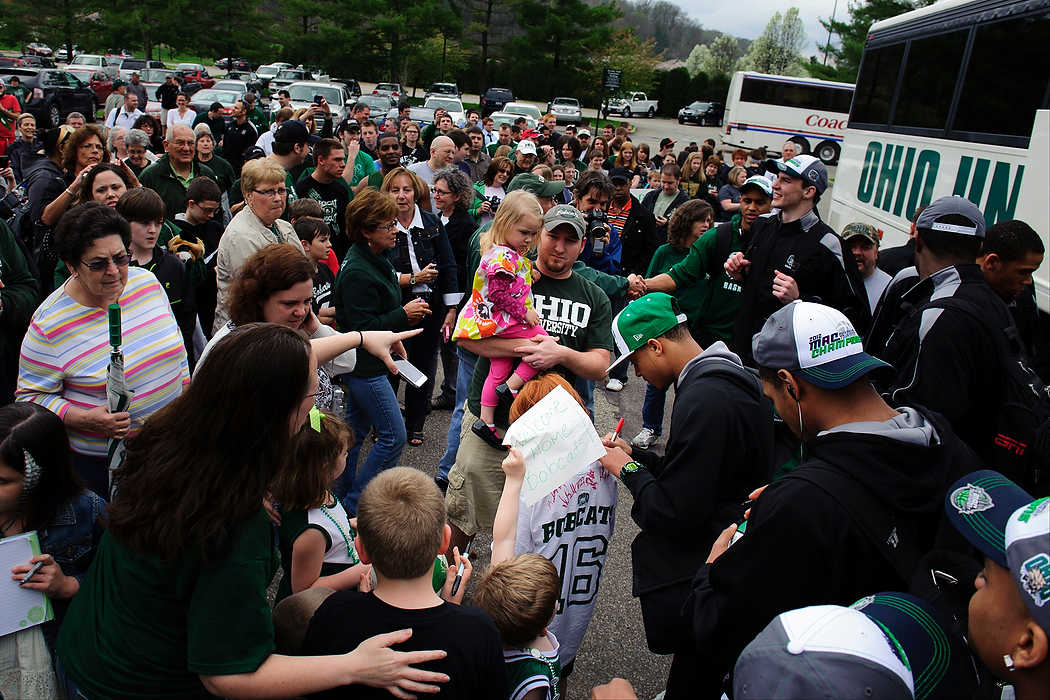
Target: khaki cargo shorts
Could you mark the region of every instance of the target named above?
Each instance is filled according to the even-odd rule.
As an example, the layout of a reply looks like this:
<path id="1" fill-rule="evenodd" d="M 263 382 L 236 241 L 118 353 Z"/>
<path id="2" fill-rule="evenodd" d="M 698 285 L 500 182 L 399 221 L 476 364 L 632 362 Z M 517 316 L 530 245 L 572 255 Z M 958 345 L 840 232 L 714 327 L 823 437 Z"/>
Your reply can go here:
<path id="1" fill-rule="evenodd" d="M 448 521 L 470 537 L 481 531 L 491 532 L 504 485 L 505 477 L 501 467 L 506 452 L 492 448 L 471 431 L 471 427 L 477 418 L 468 408 L 463 415 L 460 443 L 455 463 L 449 473 L 449 485 L 445 499 Z"/>

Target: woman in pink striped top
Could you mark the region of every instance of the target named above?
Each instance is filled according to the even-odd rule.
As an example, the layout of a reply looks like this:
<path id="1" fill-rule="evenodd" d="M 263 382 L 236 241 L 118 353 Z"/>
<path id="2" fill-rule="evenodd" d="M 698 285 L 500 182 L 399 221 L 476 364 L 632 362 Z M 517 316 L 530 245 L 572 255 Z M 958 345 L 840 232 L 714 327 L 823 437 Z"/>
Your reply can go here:
<path id="1" fill-rule="evenodd" d="M 140 268 L 129 268 L 129 224 L 113 210 L 92 201 L 69 210 L 60 221 L 55 236 L 56 248 L 72 276 L 44 300 L 34 314 L 21 348 L 16 400 L 35 402 L 57 413 L 68 427 L 75 468 L 91 490 L 102 495 L 108 493 L 106 462 L 107 438 L 123 438 L 138 431 L 147 418 L 179 395 L 190 377 L 182 339 L 163 288 L 152 273 Z M 106 393 L 106 375 L 110 354 L 107 307 L 114 302 L 121 306 L 126 379 L 132 396 L 127 412 L 109 413 Z"/>

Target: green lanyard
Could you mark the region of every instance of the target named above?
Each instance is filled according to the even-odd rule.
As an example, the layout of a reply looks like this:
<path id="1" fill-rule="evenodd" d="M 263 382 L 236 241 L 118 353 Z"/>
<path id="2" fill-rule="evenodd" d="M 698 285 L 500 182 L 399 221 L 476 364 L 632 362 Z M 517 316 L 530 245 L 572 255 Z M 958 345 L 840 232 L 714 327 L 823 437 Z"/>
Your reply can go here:
<path id="1" fill-rule="evenodd" d="M 277 243 L 280 244 L 284 242 L 280 234 L 278 229 L 275 224 L 271 224 L 270 228 L 275 237 Z"/>

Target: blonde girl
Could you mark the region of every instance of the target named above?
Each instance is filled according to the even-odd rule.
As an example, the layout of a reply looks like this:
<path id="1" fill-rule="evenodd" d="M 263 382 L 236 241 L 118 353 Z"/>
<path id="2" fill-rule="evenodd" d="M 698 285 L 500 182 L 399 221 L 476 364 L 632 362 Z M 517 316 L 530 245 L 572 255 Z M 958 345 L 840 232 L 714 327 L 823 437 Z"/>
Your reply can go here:
<path id="1" fill-rule="evenodd" d="M 458 320 L 454 337 L 476 339 L 498 336 L 504 338 L 526 339 L 545 334 L 532 301 L 532 263 L 526 256 L 532 249 L 543 223 L 543 213 L 537 198 L 527 191 L 519 190 L 508 194 L 498 209 L 490 229 L 481 235 L 481 261 L 474 277 L 470 301 L 465 306 Z M 515 357 L 491 358 L 489 372 L 482 389 L 480 417 L 471 430 L 491 446 L 502 449 L 502 442 L 495 430 L 495 410 L 500 403 L 510 404 L 522 385 L 536 374 L 536 370 L 523 361 L 514 367 Z"/>

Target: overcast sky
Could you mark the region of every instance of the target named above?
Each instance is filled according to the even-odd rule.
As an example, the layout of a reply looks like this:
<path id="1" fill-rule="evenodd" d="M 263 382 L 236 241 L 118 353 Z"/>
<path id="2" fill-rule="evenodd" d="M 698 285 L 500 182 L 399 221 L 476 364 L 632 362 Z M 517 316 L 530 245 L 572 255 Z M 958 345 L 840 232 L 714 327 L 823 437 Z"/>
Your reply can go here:
<path id="1" fill-rule="evenodd" d="M 689 15 L 701 23 L 705 28 L 717 30 L 736 36 L 751 39 L 757 38 L 764 29 L 770 17 L 778 10 L 782 12 L 793 6 L 798 7 L 806 29 L 807 43 L 802 52 L 804 56 L 819 54 L 818 45 L 821 51 L 828 36 L 819 23 L 820 18 L 830 19 L 836 0 L 790 0 L 786 2 L 779 0 L 750 0 L 745 3 L 716 0 L 678 0 L 677 4 Z M 847 15 L 847 0 L 838 0 L 836 17 L 840 19 Z"/>

